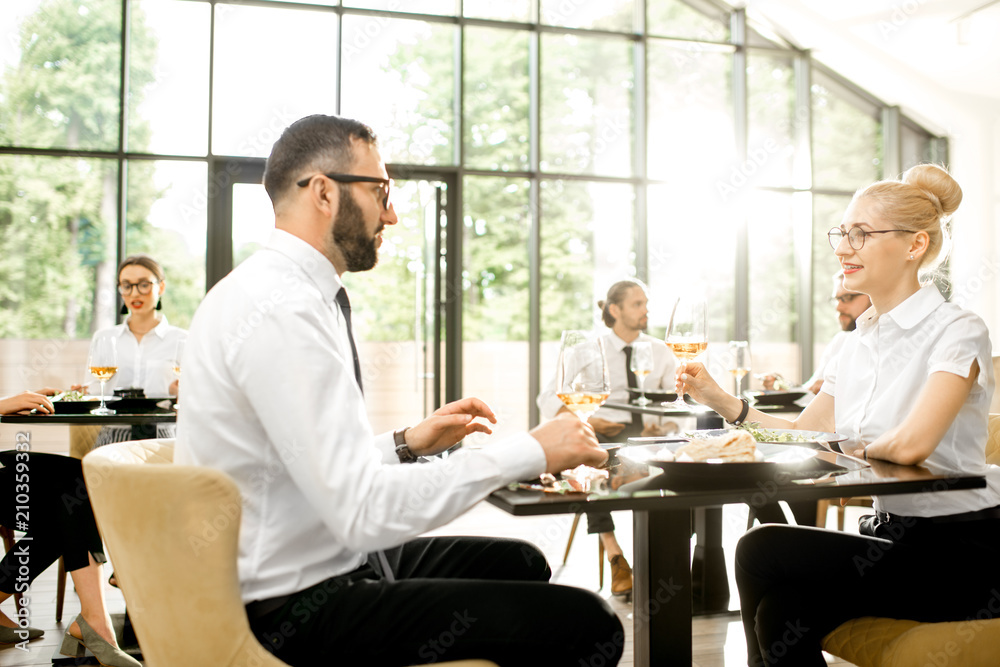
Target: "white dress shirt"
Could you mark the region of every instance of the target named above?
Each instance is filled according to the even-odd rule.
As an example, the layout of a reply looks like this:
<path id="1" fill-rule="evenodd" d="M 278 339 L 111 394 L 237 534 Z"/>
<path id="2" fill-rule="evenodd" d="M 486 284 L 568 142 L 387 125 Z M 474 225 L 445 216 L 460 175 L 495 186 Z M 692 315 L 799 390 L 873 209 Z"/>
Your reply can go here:
<path id="1" fill-rule="evenodd" d="M 872 307 L 858 319 L 857 330 L 847 338 L 835 367 L 827 372 L 822 391 L 834 395 L 836 430 L 849 438 L 841 446 L 844 451 L 872 442 L 883 433 L 903 422 L 911 412 L 931 373 L 946 372 L 967 377 L 975 360 L 979 366 L 978 378 L 959 413 L 926 462 L 948 471 L 987 475 L 988 486 L 983 489 L 927 494 L 895 495 L 875 498 L 875 507 L 891 514 L 915 516 L 938 516 L 977 510 L 1000 504 L 1000 468 L 985 464 L 988 409 L 994 387 L 991 346 L 987 328 L 979 317 L 945 301 L 934 285 L 927 285 L 890 311 L 877 316 Z"/>
<path id="2" fill-rule="evenodd" d="M 610 329 L 600 337 L 604 340 L 611 390 L 608 401 L 612 402 L 627 403 L 629 399 L 626 359 L 624 349 L 628 344 Z M 653 370 L 645 380 L 644 389 L 648 391 L 659 391 L 674 392 L 676 387 L 675 373 L 676 361 L 672 353 L 663 341 L 641 332 L 636 341 L 650 342 L 653 353 Z M 556 394 L 554 376 L 536 399 L 542 417 L 549 419 L 553 418 L 564 404 Z M 601 407 L 593 416 L 619 423 L 631 423 L 633 413 Z M 654 416 L 644 415 L 644 423 L 655 423 L 659 419 Z"/>
<path id="3" fill-rule="evenodd" d="M 850 333 L 847 331 L 840 331 L 834 337 L 826 346 L 816 367 L 812 376 L 802 383 L 802 388 L 807 390 L 817 381 L 825 378 L 825 374 L 827 370 L 835 365 L 835 361 L 839 355 Z"/>
<path id="4" fill-rule="evenodd" d="M 332 265 L 322 254 L 297 237 L 276 229 L 267 246 L 240 265 L 210 291 L 195 314 L 184 358 L 184 395 L 180 412 L 175 462 L 219 468 L 236 480 L 243 498 L 238 564 L 243 599 L 247 602 L 290 594 L 360 566 L 368 552 L 397 545 L 448 522 L 504 484 L 539 475 L 545 468 L 545 454 L 537 441 L 525 432 L 473 451 L 464 450 L 426 464 L 399 465 L 391 433 L 374 436 L 356 380 L 346 326 L 334 298 L 343 285 Z M 354 309 L 378 306 L 354 303 Z"/>
<path id="5" fill-rule="evenodd" d="M 187 338 L 187 331 L 170 325 L 165 315 L 160 314 L 160 323 L 138 340 L 128 327 L 128 318 L 121 324 L 98 331 L 94 336 L 105 335 L 110 331 L 117 339 L 118 372 L 105 385 L 106 395 L 111 396 L 115 388 L 141 387 L 149 398 L 169 397 L 169 385 L 177 378 L 172 370 L 177 343 Z M 94 381 L 87 385 L 89 394 L 100 395 L 100 381 Z"/>

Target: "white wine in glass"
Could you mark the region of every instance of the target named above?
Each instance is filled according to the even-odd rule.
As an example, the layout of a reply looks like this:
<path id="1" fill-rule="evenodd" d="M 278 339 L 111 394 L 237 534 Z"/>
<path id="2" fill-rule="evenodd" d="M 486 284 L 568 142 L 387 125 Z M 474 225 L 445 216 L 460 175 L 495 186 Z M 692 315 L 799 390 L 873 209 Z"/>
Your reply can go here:
<path id="1" fill-rule="evenodd" d="M 646 377 L 653 371 L 653 354 L 651 342 L 646 341 L 638 341 L 631 344 L 630 369 L 636 377 L 640 397 L 635 401 L 638 406 L 646 406 L 652 402 L 645 397 L 644 388 L 644 384 Z"/>
<path id="2" fill-rule="evenodd" d="M 675 303 L 666 336 L 666 343 L 676 357 L 682 364 L 692 360 L 706 350 L 708 345 L 707 324 L 707 305 L 704 297 L 694 296 L 681 296 Z M 689 409 L 682 394 L 678 394 L 677 399 L 665 407 L 683 410 Z"/>
<path id="3" fill-rule="evenodd" d="M 181 363 L 186 340 L 179 340 L 176 345 L 173 358 L 171 362 L 173 372 L 178 381 L 178 389 L 177 398 L 174 402 L 175 410 L 179 405 L 179 381 L 181 377 Z"/>
<path id="4" fill-rule="evenodd" d="M 600 408 L 610 395 L 610 381 L 603 341 L 591 332 L 578 330 L 567 330 L 562 333 L 556 381 L 556 394 L 568 409 L 585 422 Z"/>
<path id="5" fill-rule="evenodd" d="M 741 397 L 741 384 L 743 377 L 747 375 L 751 369 L 751 357 L 748 341 L 729 341 L 729 359 L 727 369 L 734 378 L 734 396 Z"/>
<path id="6" fill-rule="evenodd" d="M 101 382 L 101 402 L 99 407 L 91 410 L 91 414 L 100 415 L 115 415 L 115 411 L 107 407 L 105 401 L 105 390 L 106 382 L 116 375 L 118 369 L 117 350 L 117 339 L 112 333 L 95 335 L 91 343 L 88 359 L 89 372 Z"/>

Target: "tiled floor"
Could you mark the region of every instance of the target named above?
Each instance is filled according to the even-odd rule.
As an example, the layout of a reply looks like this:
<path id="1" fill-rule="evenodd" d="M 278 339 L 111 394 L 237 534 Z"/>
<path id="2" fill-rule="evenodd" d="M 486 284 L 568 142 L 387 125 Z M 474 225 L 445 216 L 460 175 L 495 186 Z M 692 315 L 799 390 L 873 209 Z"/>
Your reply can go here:
<path id="1" fill-rule="evenodd" d="M 565 566 L 561 565 L 572 516 L 513 517 L 484 503 L 435 533 L 473 534 L 518 537 L 532 541 L 545 552 L 553 568 L 555 582 L 597 590 L 598 582 L 596 537 L 587 535 L 582 519 Z M 66 629 L 79 611 L 79 605 L 70 584 L 62 623 L 55 623 L 56 570 L 53 566 L 37 580 L 32 590 L 32 624 L 45 630 L 45 637 L 30 643 L 27 652 L 11 647 L 0 648 L 0 667 L 49 666 Z M 731 667 L 747 664 L 742 628 L 738 614 L 696 618 L 693 634 L 694 667 Z M 605 589 L 600 591 L 618 613 L 626 630 L 626 653 L 621 666 L 632 666 L 632 606 L 610 596 L 610 571 L 605 571 Z M 746 518 L 745 507 L 727 505 L 724 516 L 726 546 L 729 553 L 745 526 Z M 631 563 L 631 517 L 628 512 L 614 513 L 618 537 Z M 119 590 L 106 587 L 111 613 L 124 611 L 124 602 Z M 857 524 L 852 520 L 859 508 L 848 508 L 848 526 Z M 4 612 L 13 615 L 13 600 L 4 603 Z M 828 664 L 846 667 L 850 664 L 830 658 Z M 732 607 L 737 607 L 735 582 L 730 582 L 734 596 Z"/>

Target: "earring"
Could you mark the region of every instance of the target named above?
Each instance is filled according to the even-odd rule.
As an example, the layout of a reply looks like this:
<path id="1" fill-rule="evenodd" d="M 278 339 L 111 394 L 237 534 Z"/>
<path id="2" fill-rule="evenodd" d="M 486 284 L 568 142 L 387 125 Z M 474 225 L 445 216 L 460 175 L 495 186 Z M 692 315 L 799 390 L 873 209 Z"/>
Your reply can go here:
<path id="1" fill-rule="evenodd" d="M 162 310 L 162 300 L 158 300 L 156 305 L 155 310 Z"/>
<path id="2" fill-rule="evenodd" d="M 914 255 L 912 254 L 910 254 L 909 257 L 910 260 L 913 260 L 914 259 Z"/>
<path id="3" fill-rule="evenodd" d="M 129 313 L 127 306 L 123 304 L 120 310 L 120 314 L 123 315 L 128 315 Z"/>

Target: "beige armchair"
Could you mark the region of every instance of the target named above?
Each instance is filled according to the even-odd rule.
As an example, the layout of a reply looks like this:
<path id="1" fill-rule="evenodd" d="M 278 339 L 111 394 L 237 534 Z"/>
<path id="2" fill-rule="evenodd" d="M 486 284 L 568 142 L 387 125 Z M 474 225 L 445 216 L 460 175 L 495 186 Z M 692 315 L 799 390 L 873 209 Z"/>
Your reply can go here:
<path id="1" fill-rule="evenodd" d="M 123 442 L 96 449 L 83 459 L 84 474 L 97 522 L 114 558 L 115 570 L 147 667 L 229 667 L 286 665 L 264 649 L 252 635 L 240 594 L 237 573 L 238 534 L 242 502 L 236 485 L 225 473 L 209 468 L 173 465 L 173 439 Z M 438 664 L 454 667 L 497 667 L 491 662 L 473 660 Z"/>
<path id="2" fill-rule="evenodd" d="M 996 641 L 1000 634 L 1000 618 L 937 623 L 920 623 L 916 621 L 869 617 L 851 620 L 841 625 L 823 639 L 823 649 L 860 667 L 922 667 L 927 664 L 958 665 L 965 667 L 994 667 L 1000 663 L 1000 644 Z M 989 437 L 987 445 L 987 462 L 1000 465 L 1000 414 L 990 414 L 989 419 Z"/>

